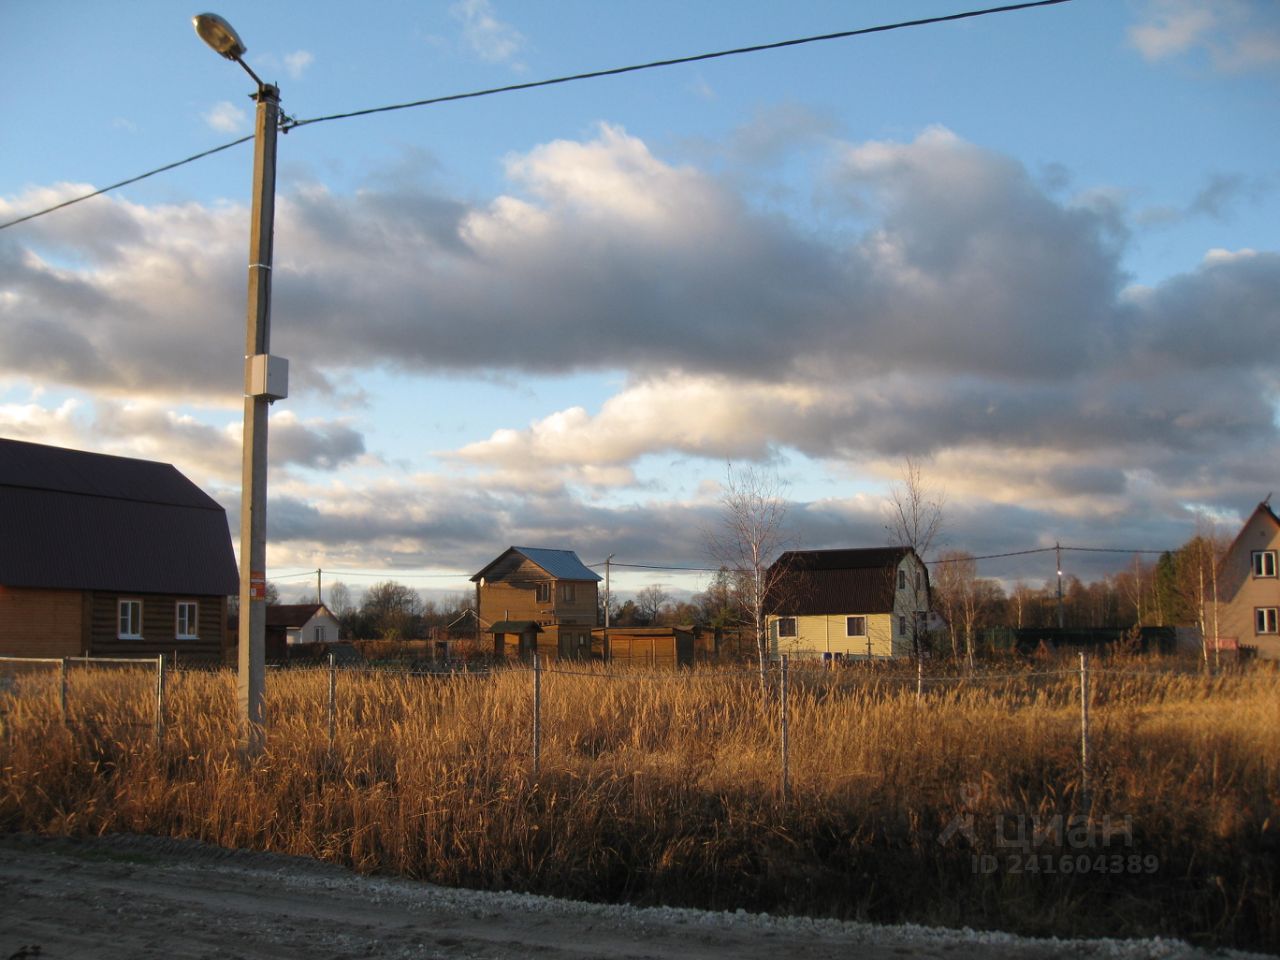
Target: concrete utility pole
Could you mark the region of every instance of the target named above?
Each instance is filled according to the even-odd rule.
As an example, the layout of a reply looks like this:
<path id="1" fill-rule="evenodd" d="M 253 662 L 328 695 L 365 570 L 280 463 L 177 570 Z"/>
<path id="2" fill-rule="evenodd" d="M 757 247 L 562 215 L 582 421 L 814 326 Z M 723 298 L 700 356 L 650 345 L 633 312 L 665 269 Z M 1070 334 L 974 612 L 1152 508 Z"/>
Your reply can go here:
<path id="1" fill-rule="evenodd" d="M 197 33 L 216 53 L 239 64 L 258 85 L 249 262 L 244 378 L 244 410 L 241 511 L 237 706 L 240 747 L 250 756 L 262 750 L 264 711 L 266 580 L 266 525 L 269 403 L 287 396 L 287 361 L 269 355 L 269 345 L 277 132 L 280 116 L 278 87 L 263 82 L 242 60 L 246 47 L 230 24 L 215 14 L 205 13 L 192 18 Z"/>

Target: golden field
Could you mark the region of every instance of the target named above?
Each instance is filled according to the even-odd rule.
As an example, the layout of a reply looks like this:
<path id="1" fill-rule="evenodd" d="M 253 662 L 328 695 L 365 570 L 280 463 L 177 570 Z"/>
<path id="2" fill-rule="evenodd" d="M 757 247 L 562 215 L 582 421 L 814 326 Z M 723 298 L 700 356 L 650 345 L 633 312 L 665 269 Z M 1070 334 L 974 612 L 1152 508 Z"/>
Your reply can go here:
<path id="1" fill-rule="evenodd" d="M 0 829 L 63 833 L 134 832 L 195 838 L 222 845 L 299 854 L 455 886 L 524 890 L 579 898 L 981 927 L 1054 935 L 1176 935 L 1200 943 L 1277 949 L 1280 937 L 1280 672 L 1256 664 L 1211 677 L 1155 659 L 1099 661 L 1090 678 L 1090 807 L 1081 792 L 1079 679 L 1073 662 L 990 665 L 987 676 L 930 678 L 918 698 L 914 669 L 791 670 L 788 698 L 788 797 L 781 794 L 780 714 L 776 676 L 766 696 L 752 670 L 707 668 L 677 673 L 612 671 L 577 665 L 543 670 L 540 765 L 533 763 L 533 674 L 527 669 L 432 677 L 359 671 L 339 673 L 333 740 L 329 735 L 327 670 L 269 673 L 265 749 L 250 760 L 236 750 L 234 674 L 182 672 L 167 677 L 162 736 L 155 729 L 155 674 L 139 669 L 72 669 L 64 723 L 56 671 L 27 671 L 0 691 Z"/>

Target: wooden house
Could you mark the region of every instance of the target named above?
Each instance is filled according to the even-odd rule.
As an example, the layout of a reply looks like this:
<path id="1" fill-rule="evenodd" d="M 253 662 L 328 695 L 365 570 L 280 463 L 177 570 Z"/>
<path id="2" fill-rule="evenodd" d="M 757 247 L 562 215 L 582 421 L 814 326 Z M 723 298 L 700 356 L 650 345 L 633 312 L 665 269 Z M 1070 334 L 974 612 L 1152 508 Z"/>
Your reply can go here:
<path id="1" fill-rule="evenodd" d="M 476 606 L 480 620 L 494 637 L 494 653 L 499 656 L 526 658 L 534 652 L 555 658 L 585 659 L 590 656 L 592 631 L 597 621 L 598 584 L 602 578 L 584 565 L 573 551 L 511 546 L 470 579 L 476 584 Z"/>
<path id="2" fill-rule="evenodd" d="M 1280 520 L 1271 507 L 1269 495 L 1252 513 L 1227 551 L 1220 566 L 1218 581 L 1219 596 L 1218 623 L 1219 646 L 1244 650 L 1252 648 L 1259 658 L 1280 660 Z"/>
<path id="3" fill-rule="evenodd" d="M 929 605 L 929 578 L 927 568 L 911 547 L 888 547 L 884 548 L 795 551 L 784 553 L 769 570 L 770 590 L 766 623 L 771 654 L 803 658 L 842 659 L 878 659 L 910 655 L 921 631 L 927 629 Z"/>
<path id="4" fill-rule="evenodd" d="M 225 510 L 171 465 L 0 438 L 0 655 L 36 657 L 92 656 L 145 657 L 176 653 L 185 661 L 219 663 L 224 640 L 228 597 L 238 591 L 238 577 Z"/>

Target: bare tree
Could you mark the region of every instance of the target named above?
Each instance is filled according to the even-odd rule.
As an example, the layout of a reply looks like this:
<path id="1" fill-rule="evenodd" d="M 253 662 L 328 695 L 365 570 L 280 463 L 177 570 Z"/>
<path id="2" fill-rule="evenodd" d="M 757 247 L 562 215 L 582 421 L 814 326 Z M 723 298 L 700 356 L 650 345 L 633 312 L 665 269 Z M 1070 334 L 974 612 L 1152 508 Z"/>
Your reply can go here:
<path id="1" fill-rule="evenodd" d="M 754 629 L 762 686 L 766 680 L 766 670 L 769 657 L 766 617 L 769 600 L 784 572 L 773 564 L 784 547 L 786 503 L 781 494 L 782 484 L 775 472 L 758 470 L 754 467 L 738 468 L 728 465 L 725 486 L 720 499 L 722 509 L 719 527 L 708 536 L 708 548 L 716 562 L 732 573 L 745 617 Z"/>
<path id="2" fill-rule="evenodd" d="M 650 625 L 656 624 L 662 611 L 670 602 L 672 598 L 661 586 L 656 584 L 646 587 L 636 595 L 636 606 L 642 618 Z"/>
<path id="3" fill-rule="evenodd" d="M 928 555 L 940 533 L 943 521 L 944 493 L 926 484 L 919 461 L 907 456 L 904 463 L 901 479 L 890 488 L 889 521 L 886 526 L 892 544 L 912 548 L 922 563 L 927 562 Z M 911 608 L 908 624 L 913 654 L 918 660 L 923 657 L 925 622 L 929 608 L 929 590 L 927 580 L 921 577 L 908 577 L 906 582 L 907 598 Z"/>

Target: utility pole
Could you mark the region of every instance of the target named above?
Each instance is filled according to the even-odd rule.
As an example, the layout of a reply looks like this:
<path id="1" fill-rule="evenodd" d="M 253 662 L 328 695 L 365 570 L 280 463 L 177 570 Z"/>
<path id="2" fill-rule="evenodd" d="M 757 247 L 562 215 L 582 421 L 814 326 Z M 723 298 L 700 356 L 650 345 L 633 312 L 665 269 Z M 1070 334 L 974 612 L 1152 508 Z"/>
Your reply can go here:
<path id="1" fill-rule="evenodd" d="M 317 579 L 317 603 L 323 605 L 322 592 L 322 571 L 319 567 L 316 571 Z"/>
<path id="2" fill-rule="evenodd" d="M 1064 619 L 1062 575 L 1061 549 L 1060 542 L 1055 544 L 1057 579 L 1057 621 L 1059 630 L 1064 629 Z"/>
<path id="3" fill-rule="evenodd" d="M 257 100 L 244 364 L 244 409 L 240 541 L 240 563 L 237 703 L 240 747 L 249 757 L 262 749 L 264 713 L 266 578 L 267 435 L 269 403 L 287 397 L 288 365 L 285 359 L 269 356 L 269 346 L 277 133 L 281 117 L 278 87 L 262 81 L 244 61 L 245 46 L 232 26 L 216 14 L 205 13 L 193 17 L 193 26 L 202 40 L 220 55 L 239 64 L 257 85 Z"/>
<path id="4" fill-rule="evenodd" d="M 605 565 L 606 570 L 605 581 L 604 628 L 602 646 L 604 663 L 608 663 L 611 659 L 611 653 L 609 639 L 611 597 L 610 584 L 611 563 L 615 554 L 611 554 L 606 558 Z"/>

